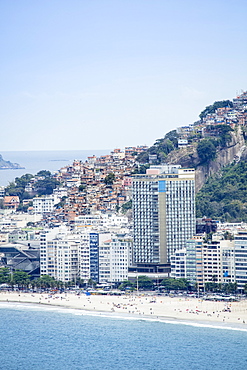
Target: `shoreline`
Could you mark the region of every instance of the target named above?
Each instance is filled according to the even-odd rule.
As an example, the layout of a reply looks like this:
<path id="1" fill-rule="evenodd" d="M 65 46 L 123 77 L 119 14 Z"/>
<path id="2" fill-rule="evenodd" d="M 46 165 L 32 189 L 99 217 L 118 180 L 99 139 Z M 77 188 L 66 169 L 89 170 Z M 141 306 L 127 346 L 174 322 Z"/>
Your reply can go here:
<path id="1" fill-rule="evenodd" d="M 184 298 L 162 296 L 132 295 L 121 296 L 101 295 L 92 295 L 88 296 L 84 294 L 78 295 L 71 293 L 54 294 L 44 293 L 0 292 L 0 303 L 27 304 L 46 307 L 75 310 L 83 315 L 91 315 L 100 317 L 109 317 L 119 319 L 141 320 L 206 327 L 211 327 L 223 329 L 247 331 L 247 299 L 237 302 L 202 301 L 197 298 Z"/>

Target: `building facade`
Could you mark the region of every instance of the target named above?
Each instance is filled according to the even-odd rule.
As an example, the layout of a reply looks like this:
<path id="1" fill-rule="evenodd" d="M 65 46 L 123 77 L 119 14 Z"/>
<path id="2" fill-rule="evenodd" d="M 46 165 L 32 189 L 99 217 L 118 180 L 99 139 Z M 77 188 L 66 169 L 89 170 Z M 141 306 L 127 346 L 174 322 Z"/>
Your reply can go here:
<path id="1" fill-rule="evenodd" d="M 53 195 L 48 195 L 46 196 L 33 198 L 33 210 L 35 214 L 40 214 L 49 213 L 53 212 L 54 208 L 54 205 L 58 203 L 59 201 L 59 199 Z"/>
<path id="2" fill-rule="evenodd" d="M 195 171 L 192 169 L 184 169 L 178 166 L 163 165 L 165 166 L 152 166 L 147 171 L 146 175 L 139 175 L 133 178 L 132 188 L 133 202 L 133 220 L 134 218 L 133 233 L 134 238 L 133 247 L 133 255 L 134 263 L 141 264 L 165 264 L 170 263 L 170 257 L 175 251 L 184 247 L 185 243 L 188 239 L 192 238 L 195 233 Z"/>
<path id="3" fill-rule="evenodd" d="M 100 244 L 99 249 L 99 277 L 100 283 L 108 283 L 123 282 L 124 280 L 128 280 L 128 267 L 132 265 L 132 239 L 130 236 L 120 235 L 115 235 L 111 240 L 107 240 Z"/>
<path id="4" fill-rule="evenodd" d="M 196 262 L 197 282 L 200 289 L 205 289 L 205 283 L 213 282 L 222 284 L 227 283 L 235 283 L 236 279 L 235 274 L 235 246 L 234 241 L 224 240 L 219 240 L 221 241 L 201 242 L 196 244 Z"/>
<path id="5" fill-rule="evenodd" d="M 236 281 L 238 289 L 241 291 L 244 289 L 245 284 L 247 284 L 247 232 L 242 232 L 235 235 L 235 267 Z"/>
<path id="6" fill-rule="evenodd" d="M 72 233 L 65 229 L 57 231 L 55 230 L 48 232 L 43 232 L 40 237 L 40 275 L 48 275 L 64 282 L 75 281 L 78 277 L 86 282 L 91 279 L 99 283 L 99 244 L 108 239 L 111 238 L 111 234 L 94 232 L 90 230 L 78 233 Z"/>
<path id="7" fill-rule="evenodd" d="M 197 280 L 196 247 L 200 247 L 203 243 L 201 238 L 196 237 L 192 239 L 189 239 L 186 243 L 184 248 L 175 251 L 175 252 L 171 257 L 171 278 L 184 278 L 188 280 L 192 284 L 196 284 Z M 200 261 L 199 264 L 200 266 Z"/>

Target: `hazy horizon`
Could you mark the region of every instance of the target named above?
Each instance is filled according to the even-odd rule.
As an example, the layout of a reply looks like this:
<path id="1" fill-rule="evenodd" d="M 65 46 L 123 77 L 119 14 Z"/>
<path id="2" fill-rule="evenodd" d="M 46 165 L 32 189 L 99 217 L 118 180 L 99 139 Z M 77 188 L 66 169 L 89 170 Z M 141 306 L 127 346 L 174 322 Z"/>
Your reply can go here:
<path id="1" fill-rule="evenodd" d="M 201 2 L 194 0 L 155 1 L 131 0 L 120 1 L 112 0 L 73 0 L 69 2 L 62 0 L 35 2 L 31 0 L 0 1 L 1 84 L 0 92 L 1 102 L 0 110 L 1 128 L 0 151 L 43 150 L 65 150 L 99 148 L 121 148 L 125 146 L 152 145 L 156 139 L 161 138 L 172 129 L 195 122 L 203 109 L 215 101 L 232 99 L 240 92 L 247 89 L 247 77 L 245 69 L 247 57 L 246 42 L 246 1 L 220 0 Z"/>

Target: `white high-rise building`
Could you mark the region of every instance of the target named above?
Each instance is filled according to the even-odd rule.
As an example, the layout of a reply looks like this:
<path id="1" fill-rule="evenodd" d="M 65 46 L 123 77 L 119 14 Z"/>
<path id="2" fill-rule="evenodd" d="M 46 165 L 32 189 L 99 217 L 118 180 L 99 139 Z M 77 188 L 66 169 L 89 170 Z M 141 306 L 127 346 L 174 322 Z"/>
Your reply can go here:
<path id="1" fill-rule="evenodd" d="M 42 232 L 40 239 L 40 275 L 48 275 L 64 282 L 73 281 L 78 278 L 83 279 L 86 283 L 90 278 L 97 282 L 99 281 L 99 244 L 111 238 L 111 234 L 94 232 L 91 230 L 84 230 L 84 232 L 76 233 L 72 233 L 65 228 L 58 230 L 54 229 L 49 232 Z"/>
<path id="2" fill-rule="evenodd" d="M 101 283 L 110 282 L 121 282 L 128 279 L 128 267 L 132 265 L 132 238 L 127 235 L 115 235 L 109 240 L 105 241 L 99 245 L 99 280 Z"/>
<path id="3" fill-rule="evenodd" d="M 239 290 L 243 290 L 245 286 L 246 283 L 247 285 L 247 232 L 242 231 L 237 234 L 234 239 L 235 245 L 235 266 L 236 282 Z"/>
<path id="4" fill-rule="evenodd" d="M 195 173 L 194 169 L 185 169 L 178 165 L 174 166 L 170 165 L 164 165 L 162 166 L 152 166 L 147 171 L 146 175 L 138 175 L 133 178 L 133 210 L 134 228 L 133 259 L 135 264 L 152 264 L 159 265 L 169 263 L 171 255 L 177 250 L 183 248 L 187 240 L 193 237 L 195 233 Z"/>
<path id="5" fill-rule="evenodd" d="M 47 195 L 42 197 L 37 197 L 33 199 L 33 209 L 35 214 L 40 214 L 49 213 L 53 212 L 54 208 L 55 205 L 59 203 L 59 198 L 56 197 L 58 196 L 51 195 Z"/>

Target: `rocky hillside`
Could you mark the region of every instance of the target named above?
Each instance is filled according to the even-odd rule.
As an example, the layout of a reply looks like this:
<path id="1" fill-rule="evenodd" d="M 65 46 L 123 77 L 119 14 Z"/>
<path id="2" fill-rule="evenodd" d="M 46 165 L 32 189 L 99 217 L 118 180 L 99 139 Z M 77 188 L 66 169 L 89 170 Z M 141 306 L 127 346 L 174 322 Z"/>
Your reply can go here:
<path id="1" fill-rule="evenodd" d="M 24 167 L 22 167 L 17 163 L 13 163 L 9 161 L 4 160 L 1 154 L 0 157 L 0 170 L 7 169 L 20 169 Z"/>
<path id="2" fill-rule="evenodd" d="M 242 127 L 237 125 L 234 130 L 230 133 L 231 137 L 231 141 L 227 145 L 226 147 L 221 147 L 216 150 L 216 155 L 215 159 L 203 164 L 200 163 L 200 159 L 197 152 L 197 147 L 198 143 L 194 143 L 190 145 L 185 148 L 179 149 L 174 150 L 169 153 L 166 159 L 166 163 L 171 164 L 179 164 L 184 167 L 192 167 L 196 169 L 196 193 L 200 190 L 208 178 L 218 172 L 223 167 L 234 162 L 236 162 L 243 158 L 247 157 L 247 146 L 246 148 Z"/>
<path id="3" fill-rule="evenodd" d="M 183 167 L 196 168 L 196 193 L 200 190 L 208 179 L 229 164 L 234 163 L 247 158 L 247 150 L 245 142 L 247 139 L 247 90 L 232 100 L 218 101 L 207 107 L 199 114 L 200 120 L 186 126 L 180 127 L 167 133 L 163 138 L 159 139 L 144 153 L 139 154 L 136 159 L 139 166 L 136 173 L 143 173 L 150 164 L 159 164 L 163 163 L 174 164 L 179 164 Z"/>

